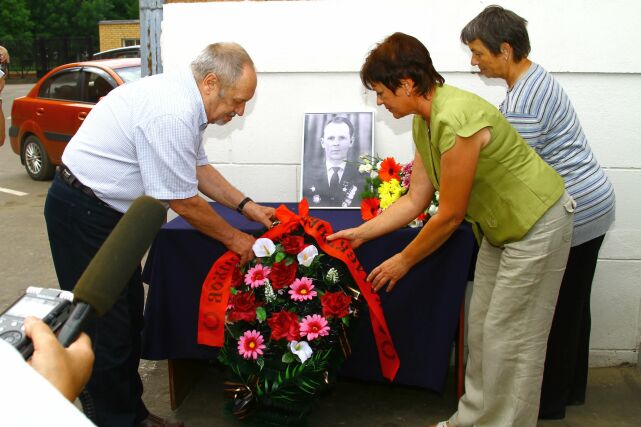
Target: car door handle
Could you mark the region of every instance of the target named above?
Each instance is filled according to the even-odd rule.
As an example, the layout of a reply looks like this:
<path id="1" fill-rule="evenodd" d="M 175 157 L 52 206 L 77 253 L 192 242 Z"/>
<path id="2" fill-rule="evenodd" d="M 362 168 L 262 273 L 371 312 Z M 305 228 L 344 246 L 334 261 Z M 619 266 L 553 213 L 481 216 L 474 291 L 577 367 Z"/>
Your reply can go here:
<path id="1" fill-rule="evenodd" d="M 82 121 L 85 119 L 88 113 L 86 112 L 81 112 L 79 113 L 78 114 L 78 119 Z"/>
<path id="2" fill-rule="evenodd" d="M 36 114 L 37 116 L 41 116 L 43 115 L 45 111 L 44 108 L 41 107 L 36 109 Z"/>

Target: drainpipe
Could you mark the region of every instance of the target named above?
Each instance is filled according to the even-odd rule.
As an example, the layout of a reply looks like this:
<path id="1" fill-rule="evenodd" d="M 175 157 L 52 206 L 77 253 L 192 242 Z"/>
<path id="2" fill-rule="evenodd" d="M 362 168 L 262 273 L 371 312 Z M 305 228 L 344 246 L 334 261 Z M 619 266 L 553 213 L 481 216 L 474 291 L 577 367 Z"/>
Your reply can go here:
<path id="1" fill-rule="evenodd" d="M 141 73 L 143 77 L 163 72 L 162 63 L 160 39 L 161 31 L 161 24 L 163 16 L 163 0 L 139 0 L 140 10 L 140 23 L 141 57 Z"/>

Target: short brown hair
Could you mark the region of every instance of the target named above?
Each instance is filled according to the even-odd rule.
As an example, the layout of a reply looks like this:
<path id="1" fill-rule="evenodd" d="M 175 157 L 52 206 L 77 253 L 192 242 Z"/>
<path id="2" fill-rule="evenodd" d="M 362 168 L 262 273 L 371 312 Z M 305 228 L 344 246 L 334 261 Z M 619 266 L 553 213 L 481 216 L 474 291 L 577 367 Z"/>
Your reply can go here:
<path id="1" fill-rule="evenodd" d="M 400 32 L 396 32 L 385 39 L 370 51 L 361 69 L 360 75 L 363 85 L 371 90 L 374 83 L 381 83 L 393 92 L 401 85 L 401 79 L 410 78 L 414 81 L 418 95 L 425 96 L 436 85 L 442 86 L 446 80 L 435 70 L 428 50 L 419 40 L 412 36 Z"/>

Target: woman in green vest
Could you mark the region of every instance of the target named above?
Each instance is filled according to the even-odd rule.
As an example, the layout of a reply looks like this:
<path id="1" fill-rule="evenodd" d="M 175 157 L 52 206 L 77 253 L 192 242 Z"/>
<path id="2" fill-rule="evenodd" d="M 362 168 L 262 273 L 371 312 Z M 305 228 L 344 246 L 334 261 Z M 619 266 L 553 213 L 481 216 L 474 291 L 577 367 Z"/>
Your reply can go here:
<path id="1" fill-rule="evenodd" d="M 419 40 L 406 34 L 395 33 L 376 46 L 369 54 L 361 70 L 361 80 L 366 87 L 376 92 L 378 105 L 384 105 L 396 119 L 413 114 L 413 138 L 416 150 L 409 192 L 380 215 L 358 227 L 338 232 L 327 239 L 346 238 L 356 246 L 406 225 L 427 207 L 435 190 L 440 190 L 439 209 L 407 247 L 372 270 L 368 277 L 374 289 L 390 292 L 410 268 L 440 247 L 465 219 L 472 223 L 480 247 L 475 270 L 474 285 L 468 317 L 468 355 L 465 384 L 466 392 L 460 399 L 457 412 L 438 426 L 464 427 L 469 426 L 536 426 L 540 389 L 548 335 L 571 241 L 574 201 L 565 193 L 563 179 L 535 153 L 506 120 L 498 109 L 474 94 L 444 84 L 444 79 L 434 68 L 428 50 Z"/>

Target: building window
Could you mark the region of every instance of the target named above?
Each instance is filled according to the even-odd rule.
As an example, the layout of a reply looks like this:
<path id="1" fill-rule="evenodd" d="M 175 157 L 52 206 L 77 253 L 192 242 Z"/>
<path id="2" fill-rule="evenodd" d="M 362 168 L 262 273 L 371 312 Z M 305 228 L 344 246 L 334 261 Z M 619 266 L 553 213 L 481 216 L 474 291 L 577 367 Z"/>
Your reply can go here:
<path id="1" fill-rule="evenodd" d="M 139 45 L 140 43 L 140 39 L 138 38 L 125 38 L 121 39 L 122 46 L 125 47 Z"/>

